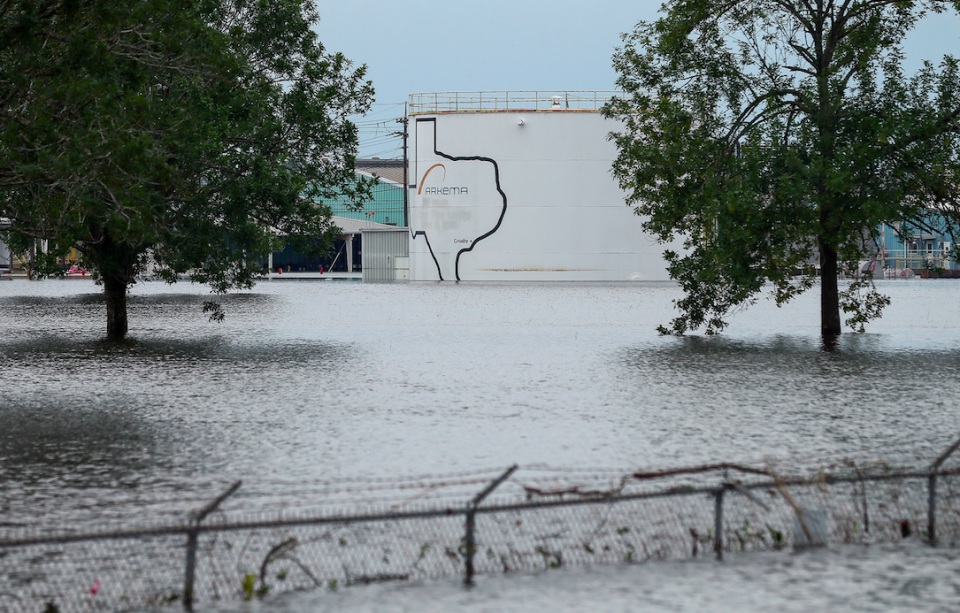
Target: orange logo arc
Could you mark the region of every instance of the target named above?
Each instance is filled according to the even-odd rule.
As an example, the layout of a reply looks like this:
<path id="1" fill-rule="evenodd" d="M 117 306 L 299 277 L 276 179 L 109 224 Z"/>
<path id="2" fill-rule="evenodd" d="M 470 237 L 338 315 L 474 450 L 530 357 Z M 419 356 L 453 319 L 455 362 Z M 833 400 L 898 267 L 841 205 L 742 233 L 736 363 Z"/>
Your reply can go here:
<path id="1" fill-rule="evenodd" d="M 418 190 L 418 195 L 422 194 L 422 190 L 427 177 L 431 171 L 438 167 L 442 168 L 444 172 L 444 180 L 445 178 L 445 167 L 442 163 L 438 163 L 433 165 L 426 171 L 421 180 Z"/>

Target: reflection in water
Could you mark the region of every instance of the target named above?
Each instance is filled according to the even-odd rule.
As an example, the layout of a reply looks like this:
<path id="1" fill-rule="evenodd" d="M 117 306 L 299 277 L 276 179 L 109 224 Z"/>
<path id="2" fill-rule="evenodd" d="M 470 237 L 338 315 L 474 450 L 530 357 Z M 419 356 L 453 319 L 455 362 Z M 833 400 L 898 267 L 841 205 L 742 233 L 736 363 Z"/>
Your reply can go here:
<path id="1" fill-rule="evenodd" d="M 81 408 L 53 403 L 29 407 L 5 400 L 1 418 L 6 426 L 0 440 L 0 460 L 3 466 L 3 484 L 0 511 L 7 525 L 34 525 L 38 516 L 52 523 L 74 520 L 77 511 L 95 507 L 114 498 L 126 499 L 126 494 L 142 485 L 143 477 L 154 470 L 158 453 L 153 433 L 134 417 L 99 408 Z M 104 513 L 96 513 L 102 520 Z"/>
<path id="2" fill-rule="evenodd" d="M 181 513 L 202 503 L 208 487 L 224 478 L 218 471 L 243 474 L 246 457 L 256 462 L 256 449 L 266 444 L 258 438 L 282 426 L 271 398 L 286 398 L 292 411 L 303 401 L 303 392 L 320 377 L 334 377 L 355 358 L 347 343 L 287 340 L 258 344 L 239 342 L 220 328 L 194 316 L 195 334 L 171 334 L 171 328 L 138 330 L 124 343 L 107 343 L 83 328 L 99 316 L 100 302 L 86 295 L 62 299 L 0 299 L 0 309 L 19 326 L 0 341 L 0 356 L 5 383 L 0 390 L 0 419 L 4 425 L 0 439 L 0 510 L 8 524 L 34 524 L 38 515 L 51 522 L 75 519 L 77 514 L 102 519 L 130 514 L 130 505 L 155 507 L 153 512 Z M 166 295 L 132 299 L 132 311 L 147 308 L 161 323 L 197 313 L 203 297 Z M 246 312 L 270 311 L 272 296 L 226 296 L 228 313 L 241 321 Z M 225 433 L 240 423 L 249 431 L 239 438 Z"/>
<path id="3" fill-rule="evenodd" d="M 840 341 L 841 336 L 834 334 L 823 334 L 821 341 L 821 346 L 824 351 L 830 352 L 835 350 L 838 348 Z"/>
<path id="4" fill-rule="evenodd" d="M 960 397 L 960 351 L 943 349 L 902 351 L 887 347 L 881 337 L 848 334 L 840 339 L 832 352 L 821 351 L 817 337 L 770 336 L 756 341 L 718 337 L 687 337 L 656 347 L 645 345 L 621 351 L 620 382 L 645 400 L 637 409 L 649 427 L 653 444 L 670 451 L 670 462 L 715 461 L 717 439 L 730 441 L 727 456 L 749 461 L 765 461 L 768 455 L 801 463 L 817 463 L 851 457 L 925 466 L 938 455 L 954 433 L 960 433 L 960 424 L 947 399 Z"/>

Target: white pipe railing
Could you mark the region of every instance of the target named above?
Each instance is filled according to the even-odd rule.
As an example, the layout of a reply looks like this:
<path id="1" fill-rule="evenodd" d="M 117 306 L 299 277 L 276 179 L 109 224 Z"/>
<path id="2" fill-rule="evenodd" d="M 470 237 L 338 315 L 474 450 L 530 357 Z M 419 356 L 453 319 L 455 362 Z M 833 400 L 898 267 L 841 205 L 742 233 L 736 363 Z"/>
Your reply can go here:
<path id="1" fill-rule="evenodd" d="M 623 92 L 614 91 L 487 91 L 465 92 L 439 92 L 410 94 L 409 114 L 438 113 L 487 112 L 520 111 L 527 112 L 550 111 L 598 111 L 612 98 L 625 96 Z"/>

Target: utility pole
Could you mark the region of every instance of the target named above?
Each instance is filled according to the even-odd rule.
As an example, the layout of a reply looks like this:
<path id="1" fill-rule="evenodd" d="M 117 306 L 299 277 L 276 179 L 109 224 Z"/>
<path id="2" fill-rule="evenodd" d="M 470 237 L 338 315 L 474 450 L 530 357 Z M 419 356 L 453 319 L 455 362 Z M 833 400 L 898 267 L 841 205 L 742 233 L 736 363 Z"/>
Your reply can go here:
<path id="1" fill-rule="evenodd" d="M 408 197 L 409 193 L 408 184 L 408 127 L 407 102 L 404 102 L 404 116 L 396 121 L 404 126 L 401 133 L 403 140 L 403 219 L 405 227 L 409 227 L 408 210 Z"/>

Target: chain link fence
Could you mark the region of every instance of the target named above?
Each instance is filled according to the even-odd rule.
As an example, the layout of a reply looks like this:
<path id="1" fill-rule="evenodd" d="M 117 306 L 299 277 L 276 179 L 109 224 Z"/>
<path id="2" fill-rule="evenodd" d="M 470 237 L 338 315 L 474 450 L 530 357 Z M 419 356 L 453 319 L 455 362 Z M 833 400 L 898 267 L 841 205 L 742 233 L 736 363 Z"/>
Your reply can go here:
<path id="1" fill-rule="evenodd" d="M 0 534 L 0 613 L 79 613 L 201 606 L 217 601 L 257 598 L 295 590 L 335 590 L 372 583 L 431 579 L 461 575 L 469 583 L 475 574 L 527 571 L 562 567 L 684 558 L 838 543 L 867 544 L 915 539 L 953 547 L 960 539 L 960 469 L 943 467 L 960 440 L 925 470 L 896 470 L 883 464 L 845 465 L 787 477 L 772 469 L 726 464 L 642 473 L 560 470 L 531 467 L 407 479 L 374 480 L 306 485 L 288 499 L 259 505 L 236 484 L 182 523 L 56 533 L 7 531 Z"/>

